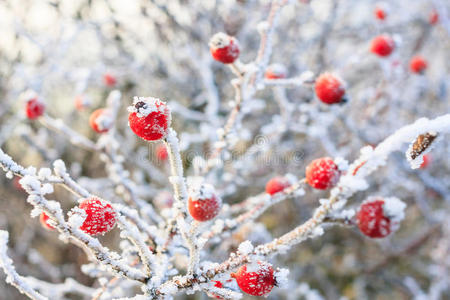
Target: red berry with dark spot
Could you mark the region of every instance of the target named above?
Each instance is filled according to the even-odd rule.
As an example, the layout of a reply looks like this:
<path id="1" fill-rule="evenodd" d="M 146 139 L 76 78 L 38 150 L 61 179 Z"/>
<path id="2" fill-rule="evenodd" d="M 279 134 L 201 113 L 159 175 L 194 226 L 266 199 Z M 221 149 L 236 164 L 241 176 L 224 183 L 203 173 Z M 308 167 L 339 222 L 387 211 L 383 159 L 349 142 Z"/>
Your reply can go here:
<path id="1" fill-rule="evenodd" d="M 50 219 L 48 215 L 43 212 L 40 215 L 40 222 L 43 227 L 48 230 L 53 230 L 56 228 L 54 227 L 48 223 L 49 218 Z"/>
<path id="2" fill-rule="evenodd" d="M 410 69 L 413 73 L 417 73 L 421 74 L 422 73 L 426 70 L 427 66 L 427 62 L 422 56 L 418 55 L 416 56 L 414 56 L 410 61 Z"/>
<path id="3" fill-rule="evenodd" d="M 103 80 L 106 86 L 112 87 L 116 85 L 117 81 L 116 77 L 113 75 L 109 73 L 105 73 L 103 76 Z"/>
<path id="4" fill-rule="evenodd" d="M 437 11 L 435 10 L 434 10 L 430 13 L 429 18 L 429 24 L 432 25 L 436 25 L 438 23 L 439 19 L 439 15 Z"/>
<path id="5" fill-rule="evenodd" d="M 203 184 L 195 188 L 190 192 L 190 196 L 188 200 L 188 210 L 193 219 L 202 222 L 207 221 L 212 219 L 218 215 L 220 211 L 222 203 L 221 199 L 216 195 L 214 189 L 211 185 L 207 184 Z"/>
<path id="6" fill-rule="evenodd" d="M 104 133 L 108 131 L 112 127 L 113 123 L 113 121 L 109 110 L 101 108 L 96 110 L 91 114 L 91 115 L 89 119 L 89 123 L 92 129 L 98 133 Z"/>
<path id="7" fill-rule="evenodd" d="M 272 195 L 282 191 L 291 185 L 289 181 L 285 177 L 277 176 L 268 181 L 266 185 L 265 190 L 267 194 Z"/>
<path id="8" fill-rule="evenodd" d="M 150 97 L 135 97 L 133 105 L 128 108 L 129 113 L 129 126 L 136 135 L 147 141 L 155 141 L 165 137 L 167 135 L 171 120 L 171 116 L 170 111 L 166 103 L 158 99 Z"/>
<path id="9" fill-rule="evenodd" d="M 229 64 L 234 62 L 239 56 L 240 51 L 239 46 L 237 40 L 233 37 L 231 37 L 224 33 L 216 33 L 211 39 L 209 43 L 211 53 L 214 59 L 225 64 Z"/>
<path id="10" fill-rule="evenodd" d="M 384 57 L 389 56 L 393 51 L 395 47 L 395 43 L 393 39 L 388 35 L 383 34 L 385 35 L 380 35 L 376 37 L 372 40 L 370 49 L 372 53 L 373 53 L 379 56 Z"/>
<path id="11" fill-rule="evenodd" d="M 287 68 L 280 64 L 271 64 L 273 65 L 268 66 L 265 73 L 265 78 L 270 79 L 282 79 L 287 77 Z"/>
<path id="12" fill-rule="evenodd" d="M 95 197 L 90 197 L 92 198 L 87 198 L 81 201 L 79 208 L 86 212 L 86 218 L 80 228 L 81 230 L 90 235 L 96 235 L 103 234 L 111 230 L 114 226 L 116 222 L 116 213 L 110 204 L 103 201 Z"/>
<path id="13" fill-rule="evenodd" d="M 306 180 L 308 184 L 314 188 L 323 190 L 328 189 L 334 186 L 337 182 L 339 180 L 340 174 L 338 167 L 332 159 L 328 157 L 324 157 L 312 161 L 306 168 Z"/>
<path id="14" fill-rule="evenodd" d="M 273 267 L 269 263 L 260 261 L 258 263 L 250 264 L 241 266 L 236 273 L 231 274 L 232 277 L 234 277 L 240 289 L 244 292 L 250 295 L 257 296 L 264 296 L 268 294 L 272 290 L 276 283 Z"/>
<path id="15" fill-rule="evenodd" d="M 33 98 L 29 100 L 28 100 L 26 104 L 26 114 L 28 118 L 29 119 L 33 120 L 38 118 L 38 117 L 42 116 L 45 110 L 45 104 L 42 102 L 37 98 Z"/>
<path id="16" fill-rule="evenodd" d="M 156 154 L 157 158 L 161 161 L 166 161 L 168 158 L 168 153 L 167 148 L 165 144 L 159 144 L 156 148 Z"/>
<path id="17" fill-rule="evenodd" d="M 345 91 L 345 86 L 343 81 L 336 76 L 330 73 L 324 73 L 317 78 L 315 84 L 315 91 L 318 98 L 323 102 L 327 104 L 333 104 L 343 102 L 345 101 L 344 97 Z"/>

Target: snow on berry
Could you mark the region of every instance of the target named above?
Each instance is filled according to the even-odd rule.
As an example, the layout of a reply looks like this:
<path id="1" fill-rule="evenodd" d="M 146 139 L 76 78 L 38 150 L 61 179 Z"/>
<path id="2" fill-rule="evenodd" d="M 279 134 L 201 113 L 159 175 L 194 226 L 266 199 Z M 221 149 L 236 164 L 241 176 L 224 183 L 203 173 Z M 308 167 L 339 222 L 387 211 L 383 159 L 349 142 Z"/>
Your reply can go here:
<path id="1" fill-rule="evenodd" d="M 102 108 L 95 110 L 91 115 L 89 119 L 89 123 L 92 129 L 98 133 L 103 133 L 107 132 L 111 128 L 113 124 L 113 120 L 110 111 L 107 109 Z"/>
<path id="2" fill-rule="evenodd" d="M 38 117 L 42 116 L 45 110 L 45 105 L 41 100 L 36 97 L 31 99 L 30 99 L 26 102 L 26 106 L 25 109 L 27 118 L 31 120 L 37 119 Z"/>
<path id="3" fill-rule="evenodd" d="M 86 216 L 80 228 L 80 229 L 88 234 L 92 235 L 96 235 L 103 234 L 111 230 L 114 226 L 116 222 L 116 213 L 111 205 L 100 199 L 96 197 L 90 197 L 82 200 L 79 205 L 79 209 L 85 210 Z"/>
<path id="4" fill-rule="evenodd" d="M 115 86 L 117 82 L 117 80 L 115 76 L 110 73 L 105 73 L 103 76 L 103 81 L 106 86 L 111 87 Z"/>
<path id="5" fill-rule="evenodd" d="M 390 55 L 393 51 L 395 47 L 395 43 L 391 36 L 387 35 L 388 34 L 385 34 L 377 36 L 371 41 L 370 51 L 375 54 L 381 57 L 385 57 Z"/>
<path id="6" fill-rule="evenodd" d="M 362 203 L 357 214 L 357 223 L 360 230 L 366 236 L 373 238 L 383 238 L 387 236 L 398 229 L 401 221 L 404 217 L 404 209 L 406 208 L 406 204 L 394 197 L 384 199 L 380 197 L 371 197 Z"/>
<path id="7" fill-rule="evenodd" d="M 133 132 L 144 140 L 151 141 L 158 140 L 166 136 L 171 122 L 171 117 L 170 110 L 166 103 L 156 98 L 148 97 L 134 97 L 133 106 L 128 106 L 129 116 L 129 125 Z"/>
<path id="8" fill-rule="evenodd" d="M 48 215 L 44 212 L 43 211 L 40 215 L 40 222 L 43 227 L 48 230 L 53 230 L 56 228 L 49 224 L 48 220 L 50 219 Z"/>
<path id="9" fill-rule="evenodd" d="M 262 261 L 258 261 L 257 263 L 247 264 L 240 267 L 236 273 L 232 273 L 231 275 L 236 281 L 240 289 L 244 292 L 250 295 L 257 296 L 264 296 L 268 294 L 272 290 L 276 283 L 273 267 L 269 263 Z"/>
<path id="10" fill-rule="evenodd" d="M 190 190 L 188 202 L 188 209 L 191 216 L 196 220 L 201 222 L 210 220 L 217 216 L 220 211 L 222 203 L 221 199 L 216 195 L 213 185 L 202 183 L 204 184 L 193 185 Z"/>
<path id="11" fill-rule="evenodd" d="M 265 73 L 265 78 L 270 79 L 282 79 L 287 77 L 287 70 L 285 66 L 281 64 L 272 64 L 268 66 Z"/>
<path id="12" fill-rule="evenodd" d="M 428 20 L 430 25 L 436 25 L 438 23 L 439 19 L 439 15 L 437 11 L 437 10 L 434 9 L 429 15 L 429 20 Z"/>
<path id="13" fill-rule="evenodd" d="M 166 148 L 165 144 L 159 144 L 156 148 L 156 155 L 158 159 L 158 160 L 162 161 L 166 161 L 168 159 L 168 155 L 167 146 Z"/>
<path id="14" fill-rule="evenodd" d="M 418 55 L 416 56 L 414 56 L 410 61 L 410 68 L 411 72 L 416 73 L 422 74 L 426 69 L 427 67 L 427 62 L 422 56 Z"/>
<path id="15" fill-rule="evenodd" d="M 327 157 L 323 157 L 312 161 L 306 168 L 306 180 L 308 184 L 314 188 L 324 190 L 333 187 L 338 181 L 340 176 L 340 172 L 337 165 L 331 158 Z"/>
<path id="16" fill-rule="evenodd" d="M 277 176 L 268 181 L 266 185 L 265 190 L 267 194 L 272 195 L 282 191 L 286 188 L 290 186 L 291 184 L 287 178 L 281 176 Z"/>
<path id="17" fill-rule="evenodd" d="M 323 73 L 316 79 L 315 86 L 315 92 L 318 98 L 323 102 L 327 104 L 333 104 L 343 102 L 345 102 L 344 96 L 345 92 L 345 85 L 342 79 L 337 76 L 330 73 Z"/>
<path id="18" fill-rule="evenodd" d="M 233 37 L 227 35 L 227 34 L 221 32 L 215 34 L 210 40 L 209 44 L 211 53 L 214 59 L 225 64 L 229 64 L 234 62 L 238 57 L 240 52 L 239 47 L 237 40 Z"/>

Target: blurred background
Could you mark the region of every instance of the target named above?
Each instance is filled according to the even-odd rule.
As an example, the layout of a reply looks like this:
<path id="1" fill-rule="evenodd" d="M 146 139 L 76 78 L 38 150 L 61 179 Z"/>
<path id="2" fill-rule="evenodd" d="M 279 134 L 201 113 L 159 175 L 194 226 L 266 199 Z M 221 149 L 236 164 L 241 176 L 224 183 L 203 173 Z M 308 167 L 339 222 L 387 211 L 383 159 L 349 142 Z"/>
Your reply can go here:
<path id="1" fill-rule="evenodd" d="M 124 166 L 138 187 L 142 198 L 163 209 L 156 199 L 171 189 L 167 180 L 168 164 L 156 155 L 157 144 L 147 144 L 136 137 L 127 126 L 127 107 L 135 96 L 154 96 L 168 101 L 173 111 L 173 127 L 178 131 L 187 175 L 193 175 L 192 160 L 197 156 L 208 157 L 217 139 L 217 130 L 225 123 L 235 93 L 230 81 L 234 76 L 229 69 L 211 58 L 207 41 L 217 32 L 226 32 L 239 40 L 243 64 L 255 59 L 259 44 L 258 24 L 267 18 L 271 1 L 231 0 L 218 1 L 154 0 L 116 1 L 98 0 L 81 1 L 5 0 L 0 3 L 0 147 L 24 166 L 49 167 L 56 158 L 63 158 L 73 176 L 92 192 L 112 201 L 118 197 L 116 187 L 99 154 L 72 145 L 65 135 L 50 130 L 37 120 L 27 120 L 24 108 L 27 92 L 32 90 L 45 102 L 47 114 L 95 142 L 100 136 L 89 127 L 90 112 L 106 105 L 107 94 L 114 89 L 121 90 L 122 96 L 115 134 L 124 158 Z M 343 157 L 351 161 L 357 158 L 361 147 L 377 144 L 397 129 L 422 117 L 434 118 L 450 111 L 450 2 L 443 0 L 401 0 L 384 3 L 366 0 L 296 0 L 282 11 L 274 37 L 271 63 L 284 64 L 291 78 L 309 70 L 316 75 L 328 71 L 336 73 L 346 82 L 349 101 L 344 105 L 326 106 L 316 99 L 311 86 L 265 89 L 244 105 L 237 125 L 231 136 L 231 147 L 218 171 L 210 179 L 226 203 L 233 204 L 264 191 L 265 182 L 279 173 L 302 178 L 308 162 L 322 156 Z M 274 289 L 268 299 L 450 299 L 450 142 L 444 136 L 429 155 L 428 165 L 412 171 L 402 153 L 396 153 L 370 180 L 371 187 L 350 199 L 350 208 L 372 195 L 396 196 L 409 204 L 399 232 L 383 240 L 370 240 L 351 227 L 329 227 L 321 238 L 306 241 L 286 254 L 278 256 L 276 264 L 290 268 L 291 289 Z M 10 254 L 20 274 L 56 283 L 72 277 L 84 284 L 95 287 L 99 284 L 81 271 L 80 266 L 87 263 L 86 255 L 74 245 L 61 242 L 56 234 L 41 227 L 38 220 L 29 216 L 31 209 L 17 180 L 0 176 L 0 228 L 10 231 Z M 210 259 L 220 262 L 244 240 L 249 239 L 259 244 L 282 234 L 308 219 L 326 193 L 306 188 L 306 196 L 293 198 L 273 207 L 257 220 L 210 250 Z M 369 52 L 371 38 L 383 33 L 393 36 L 397 48 L 391 56 L 381 59 Z M 25 299 L 14 288 L 6 284 L 0 273 L 0 299 Z M 427 60 L 427 68 L 421 75 L 411 72 L 409 62 L 417 54 Z M 67 211 L 73 204 L 70 194 L 60 187 L 52 195 Z M 101 239 L 110 249 L 118 249 L 119 235 L 117 229 Z M 179 299 L 205 299 L 206 295 L 198 293 L 191 296 L 179 295 Z M 381 19 L 375 10 L 382 6 L 386 16 Z M 74 295 L 66 295 L 67 299 L 81 299 Z"/>

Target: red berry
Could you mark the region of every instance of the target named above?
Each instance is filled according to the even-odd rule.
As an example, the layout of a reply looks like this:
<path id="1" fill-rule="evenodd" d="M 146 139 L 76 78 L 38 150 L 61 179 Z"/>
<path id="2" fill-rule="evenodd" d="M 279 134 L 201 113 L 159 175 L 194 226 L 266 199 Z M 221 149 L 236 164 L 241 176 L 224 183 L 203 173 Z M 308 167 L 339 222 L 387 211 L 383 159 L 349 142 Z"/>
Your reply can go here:
<path id="1" fill-rule="evenodd" d="M 267 194 L 272 195 L 282 191 L 291 185 L 289 181 L 285 178 L 280 176 L 277 176 L 268 181 L 266 185 L 265 190 Z"/>
<path id="2" fill-rule="evenodd" d="M 166 148 L 165 144 L 159 144 L 156 148 L 156 154 L 157 158 L 161 161 L 166 161 L 168 159 L 168 155 L 167 146 Z"/>
<path id="3" fill-rule="evenodd" d="M 423 154 L 423 161 L 421 165 L 420 166 L 421 169 L 424 169 L 430 164 L 431 158 L 429 154 L 425 154 L 424 156 Z"/>
<path id="4" fill-rule="evenodd" d="M 224 33 L 216 33 L 211 39 L 209 43 L 211 53 L 214 59 L 225 64 L 229 64 L 234 62 L 238 57 L 240 52 L 239 47 L 237 40 L 233 37 L 231 37 Z"/>
<path id="5" fill-rule="evenodd" d="M 214 189 L 211 185 L 207 184 L 202 184 L 197 188 L 193 189 L 190 196 L 188 200 L 188 209 L 190 214 L 193 218 L 195 220 L 202 222 L 210 220 L 217 216 L 219 214 L 222 203 L 221 199 L 216 195 Z"/>
<path id="6" fill-rule="evenodd" d="M 271 64 L 273 65 L 268 66 L 265 73 L 265 78 L 270 79 L 282 79 L 287 77 L 287 68 L 280 64 Z"/>
<path id="7" fill-rule="evenodd" d="M 91 115 L 89 119 L 89 123 L 92 129 L 98 133 L 104 133 L 108 131 L 112 126 L 113 125 L 113 121 L 111 116 L 109 110 L 101 108 L 96 110 L 91 114 Z"/>
<path id="8" fill-rule="evenodd" d="M 171 116 L 170 111 L 166 103 L 158 99 L 150 97 L 135 97 L 133 105 L 128 108 L 129 113 L 129 125 L 133 132 L 144 140 L 151 141 L 155 141 L 165 137 L 167 134 L 171 121 Z"/>
<path id="9" fill-rule="evenodd" d="M 338 103 L 345 101 L 344 97 L 345 91 L 345 87 L 343 81 L 336 76 L 330 73 L 324 73 L 316 79 L 315 86 L 315 91 L 318 98 L 323 102 L 327 104 L 331 104 Z"/>
<path id="10" fill-rule="evenodd" d="M 260 261 L 256 264 L 246 265 L 241 266 L 237 272 L 230 275 L 234 277 L 240 289 L 244 292 L 250 295 L 257 296 L 263 296 L 268 294 L 276 284 L 273 267 L 269 263 Z"/>
<path id="11" fill-rule="evenodd" d="M 395 43 L 393 39 L 388 35 L 379 35 L 372 40 L 371 45 L 371 49 L 370 47 L 371 52 L 379 56 L 384 57 L 389 56 L 393 51 L 395 47 Z"/>
<path id="12" fill-rule="evenodd" d="M 114 210 L 110 204 L 103 201 L 96 197 L 92 197 L 83 199 L 79 205 L 79 208 L 84 210 L 87 216 L 82 225 L 80 229 L 88 234 L 92 235 L 96 235 L 103 234 L 111 230 L 114 226 L 116 222 L 116 214 Z"/>
<path id="13" fill-rule="evenodd" d="M 430 13 L 429 17 L 429 21 L 430 25 L 434 25 L 438 23 L 439 19 L 439 15 L 437 11 L 435 10 L 434 10 Z"/>
<path id="14" fill-rule="evenodd" d="M 117 81 L 116 77 L 113 75 L 109 73 L 105 73 L 103 76 L 103 80 L 106 86 L 112 87 L 116 85 Z"/>
<path id="15" fill-rule="evenodd" d="M 377 5 L 375 8 L 374 12 L 375 16 L 378 20 L 385 20 L 387 16 L 387 13 L 385 8 L 381 5 Z"/>
<path id="16" fill-rule="evenodd" d="M 48 223 L 49 217 L 48 215 L 43 212 L 40 215 L 40 222 L 43 227 L 48 230 L 53 230 L 56 228 L 54 227 Z"/>
<path id="17" fill-rule="evenodd" d="M 89 107 L 90 105 L 90 101 L 84 96 L 80 96 L 82 95 L 78 96 L 77 96 L 74 101 L 75 107 L 78 111 L 84 110 L 84 109 Z"/>
<path id="18" fill-rule="evenodd" d="M 357 223 L 360 230 L 363 234 L 372 238 L 381 238 L 385 237 L 391 233 L 391 221 L 389 217 L 385 215 L 384 209 L 385 201 L 382 199 L 375 199 L 367 200 L 361 205 L 357 215 Z"/>
<path id="19" fill-rule="evenodd" d="M 306 168 L 306 180 L 308 184 L 314 188 L 324 190 L 333 187 L 337 182 L 339 180 L 340 174 L 338 167 L 331 158 L 327 157 L 323 157 L 312 161 Z"/>
<path id="20" fill-rule="evenodd" d="M 26 114 L 28 118 L 32 120 L 36 119 L 41 116 L 42 116 L 45 110 L 45 105 L 37 98 L 33 98 L 29 100 L 28 100 L 26 104 Z"/>
<path id="21" fill-rule="evenodd" d="M 427 62 L 422 56 L 418 55 L 412 58 L 410 62 L 410 70 L 414 73 L 423 73 L 427 67 Z"/>

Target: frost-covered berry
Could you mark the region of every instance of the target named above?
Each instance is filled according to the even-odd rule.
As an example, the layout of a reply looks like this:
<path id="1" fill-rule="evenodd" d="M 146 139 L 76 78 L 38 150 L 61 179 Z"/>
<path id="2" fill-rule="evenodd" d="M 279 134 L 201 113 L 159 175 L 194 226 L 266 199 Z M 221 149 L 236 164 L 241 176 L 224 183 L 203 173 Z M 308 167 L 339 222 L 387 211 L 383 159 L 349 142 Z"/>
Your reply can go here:
<path id="1" fill-rule="evenodd" d="M 281 64 L 272 64 L 268 66 L 265 73 L 265 78 L 270 79 L 282 79 L 287 77 L 287 70 L 285 66 Z"/>
<path id="2" fill-rule="evenodd" d="M 429 24 L 432 25 L 436 25 L 438 23 L 439 19 L 439 15 L 437 11 L 435 10 L 433 10 L 429 15 Z"/>
<path id="3" fill-rule="evenodd" d="M 168 155 L 167 146 L 166 148 L 165 144 L 159 144 L 156 148 L 156 155 L 158 159 L 158 160 L 162 161 L 166 161 L 168 159 Z"/>
<path id="4" fill-rule="evenodd" d="M 49 218 L 50 219 L 48 215 L 43 212 L 40 215 L 40 222 L 43 227 L 48 230 L 53 230 L 56 228 L 54 227 L 48 223 Z"/>
<path id="5" fill-rule="evenodd" d="M 32 98 L 26 102 L 26 106 L 25 108 L 27 117 L 32 120 L 36 119 L 41 116 L 42 116 L 45 110 L 45 104 L 38 99 L 39 98 Z"/>
<path id="6" fill-rule="evenodd" d="M 117 81 L 116 77 L 113 75 L 109 73 L 105 73 L 103 76 L 103 80 L 105 85 L 109 87 L 112 87 L 116 85 Z"/>
<path id="7" fill-rule="evenodd" d="M 385 5 L 380 3 L 378 4 L 377 4 L 374 10 L 374 14 L 376 19 L 381 20 L 385 20 L 387 16 L 387 9 Z"/>
<path id="8" fill-rule="evenodd" d="M 426 70 L 427 66 L 427 62 L 422 56 L 418 55 L 415 55 L 410 61 L 410 68 L 411 72 L 420 74 L 424 72 Z"/>
<path id="9" fill-rule="evenodd" d="M 384 57 L 389 56 L 393 51 L 395 47 L 395 43 L 393 39 L 388 35 L 385 34 L 377 36 L 371 41 L 371 46 L 370 48 L 371 52 L 379 56 Z"/>
<path id="10" fill-rule="evenodd" d="M 216 195 L 215 191 L 213 186 L 208 184 L 201 184 L 201 185 L 193 187 L 190 193 L 188 201 L 188 210 L 193 219 L 202 222 L 207 221 L 212 219 L 218 215 L 220 211 L 222 203 L 221 199 Z"/>
<path id="11" fill-rule="evenodd" d="M 424 169 L 430 164 L 431 160 L 431 158 L 429 154 L 425 154 L 424 156 L 423 154 L 423 161 L 421 165 L 420 164 L 420 169 Z"/>
<path id="12" fill-rule="evenodd" d="M 265 187 L 265 190 L 267 194 L 272 195 L 282 191 L 291 185 L 288 179 L 284 178 L 286 177 L 277 176 L 268 181 Z"/>
<path id="13" fill-rule="evenodd" d="M 250 295 L 257 296 L 264 296 L 268 294 L 273 288 L 276 284 L 273 267 L 269 263 L 261 261 L 257 261 L 259 262 L 241 266 L 236 273 L 231 274 L 232 277 L 234 277 L 240 289 L 244 292 Z"/>
<path id="14" fill-rule="evenodd" d="M 323 73 L 316 79 L 315 86 L 315 91 L 318 98 L 323 102 L 327 104 L 333 104 L 342 102 L 346 102 L 344 97 L 345 93 L 345 84 L 341 79 L 334 75 L 330 73 Z"/>
<path id="15" fill-rule="evenodd" d="M 134 97 L 133 106 L 128 107 L 129 115 L 129 126 L 136 135 L 147 141 L 155 141 L 165 137 L 167 134 L 171 121 L 171 116 L 170 111 L 166 103 L 158 99 L 150 97 Z"/>
<path id="16" fill-rule="evenodd" d="M 324 190 L 333 187 L 338 181 L 340 176 L 340 172 L 337 165 L 331 158 L 327 157 L 323 157 L 312 161 L 306 168 L 306 180 L 308 184 L 314 188 Z"/>
<path id="17" fill-rule="evenodd" d="M 89 119 L 89 123 L 92 129 L 98 133 L 104 133 L 108 131 L 112 128 L 113 122 L 112 117 L 110 111 L 107 109 L 102 108 L 95 110 L 91 115 Z"/>
<path id="18" fill-rule="evenodd" d="M 240 52 L 239 47 L 237 40 L 233 37 L 227 35 L 227 34 L 221 32 L 215 34 L 210 40 L 209 44 L 211 53 L 214 59 L 225 64 L 229 64 L 234 62 L 238 57 Z"/>
<path id="19" fill-rule="evenodd" d="M 78 111 L 81 111 L 89 107 L 91 103 L 87 97 L 79 95 L 80 96 L 75 97 L 74 103 L 75 107 Z"/>
<path id="20" fill-rule="evenodd" d="M 86 217 L 80 229 L 86 233 L 90 235 L 96 235 L 103 234 L 111 230 L 114 226 L 116 222 L 116 214 L 114 210 L 111 205 L 95 197 L 83 199 L 78 207 L 86 212 Z"/>
<path id="21" fill-rule="evenodd" d="M 361 204 L 356 217 L 357 219 L 357 224 L 361 232 L 365 235 L 372 238 L 383 238 L 398 229 L 400 223 L 404 216 L 404 210 L 406 206 L 403 202 L 396 198 L 390 198 L 384 199 L 380 197 L 374 197 L 366 200 Z"/>

